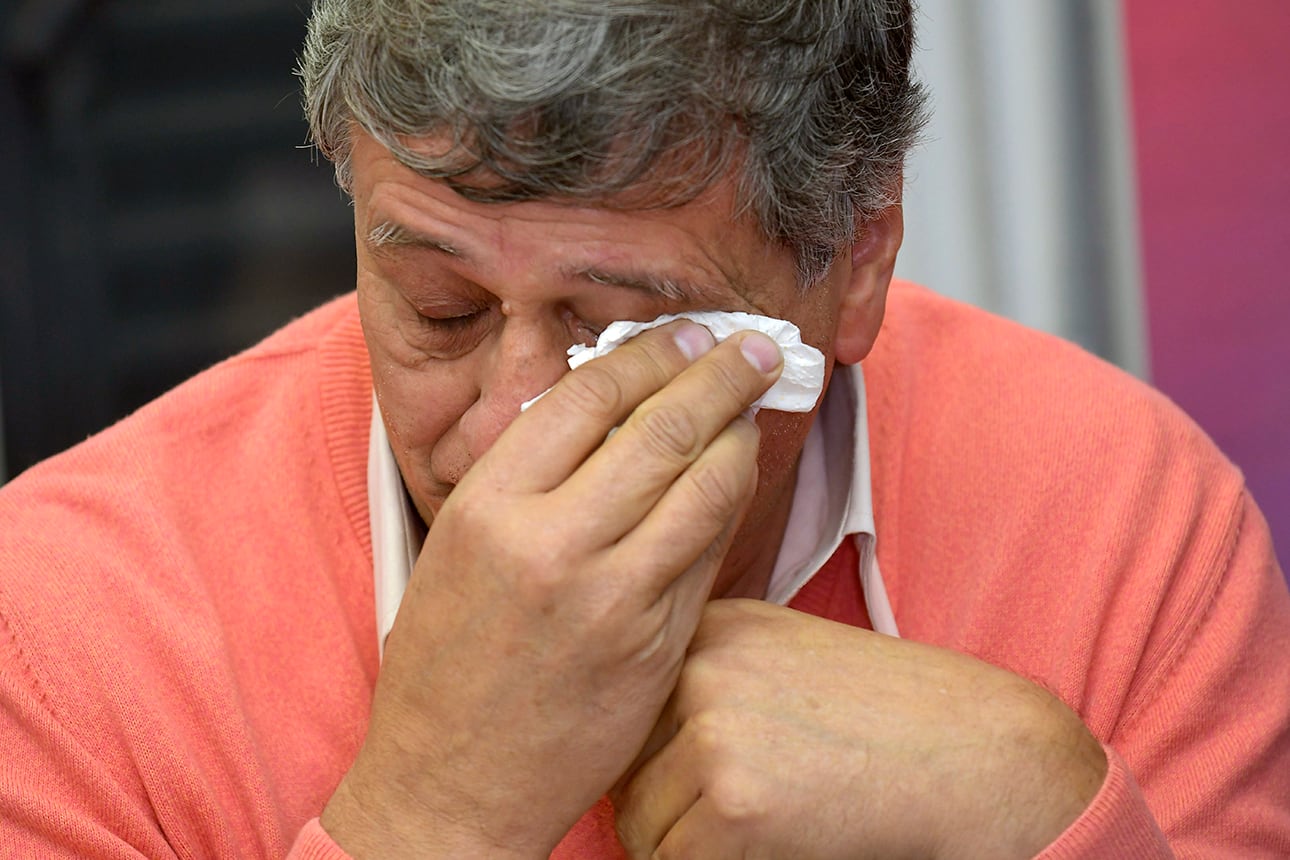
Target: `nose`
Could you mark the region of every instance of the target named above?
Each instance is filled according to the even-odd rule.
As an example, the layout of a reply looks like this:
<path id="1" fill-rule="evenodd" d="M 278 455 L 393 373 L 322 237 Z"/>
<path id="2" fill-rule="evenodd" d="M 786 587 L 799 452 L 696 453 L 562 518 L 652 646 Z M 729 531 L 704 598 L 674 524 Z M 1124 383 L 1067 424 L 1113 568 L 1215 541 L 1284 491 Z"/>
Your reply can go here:
<path id="1" fill-rule="evenodd" d="M 567 350 L 571 342 L 567 328 L 556 320 L 508 319 L 490 347 L 479 368 L 478 398 L 461 417 L 459 427 L 464 437 L 471 462 L 478 460 L 520 413 L 521 404 L 536 397 L 556 383 L 568 371 Z"/>

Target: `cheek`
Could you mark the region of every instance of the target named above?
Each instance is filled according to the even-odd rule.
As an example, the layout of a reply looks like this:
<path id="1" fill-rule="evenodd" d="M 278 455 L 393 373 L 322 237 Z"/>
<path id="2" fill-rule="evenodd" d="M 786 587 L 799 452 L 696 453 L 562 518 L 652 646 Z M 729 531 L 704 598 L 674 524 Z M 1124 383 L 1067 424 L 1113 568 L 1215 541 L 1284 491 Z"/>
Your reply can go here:
<path id="1" fill-rule="evenodd" d="M 476 398 L 468 374 L 448 368 L 431 367 L 412 370 L 396 366 L 379 369 L 374 366 L 373 375 L 377 399 L 396 453 L 401 449 L 425 455 L 446 435 Z"/>
<path id="2" fill-rule="evenodd" d="M 781 302 L 769 305 L 763 313 L 789 320 L 799 327 L 804 342 L 824 352 L 827 367 L 832 366 L 834 342 L 836 338 L 839 319 L 839 306 L 841 287 L 837 282 L 836 273 L 831 272 L 829 276 L 802 293 L 794 286 L 781 293 Z"/>
<path id="3" fill-rule="evenodd" d="M 470 375 L 457 367 L 432 365 L 414 370 L 395 366 L 383 372 L 373 370 L 377 397 L 391 447 L 410 494 L 423 521 L 432 522 L 442 504 L 470 464 L 459 428 L 460 418 L 477 399 Z"/>
<path id="4" fill-rule="evenodd" d="M 790 505 L 795 484 L 795 468 L 809 428 L 804 416 L 767 410 L 758 415 L 758 425 L 761 432 L 761 443 L 758 454 L 758 478 L 756 495 L 746 515 L 744 528 L 758 530 L 773 527 L 775 518 L 784 506 Z"/>
<path id="5" fill-rule="evenodd" d="M 785 489 L 785 484 L 791 477 L 809 429 L 805 416 L 772 411 L 767 411 L 760 414 L 758 422 L 761 432 L 761 444 L 758 457 L 759 477 L 759 493 L 773 495 Z"/>
<path id="6" fill-rule="evenodd" d="M 795 469 L 813 422 L 818 415 L 818 403 L 816 413 L 808 414 L 789 413 L 767 410 L 760 413 L 757 420 L 761 435 L 761 443 L 758 456 L 759 477 L 758 482 L 758 498 L 754 504 L 768 510 L 779 500 L 791 497 L 795 489 Z M 833 372 L 832 358 L 826 354 L 824 388 L 827 392 Z"/>
<path id="7" fill-rule="evenodd" d="M 397 307 L 391 302 L 382 300 L 380 292 L 360 283 L 359 300 L 365 340 L 370 358 L 374 389 L 396 457 L 405 468 L 411 463 L 424 464 L 434 448 L 475 400 L 478 394 L 469 356 L 453 361 L 428 360 L 408 343 L 400 324 Z"/>

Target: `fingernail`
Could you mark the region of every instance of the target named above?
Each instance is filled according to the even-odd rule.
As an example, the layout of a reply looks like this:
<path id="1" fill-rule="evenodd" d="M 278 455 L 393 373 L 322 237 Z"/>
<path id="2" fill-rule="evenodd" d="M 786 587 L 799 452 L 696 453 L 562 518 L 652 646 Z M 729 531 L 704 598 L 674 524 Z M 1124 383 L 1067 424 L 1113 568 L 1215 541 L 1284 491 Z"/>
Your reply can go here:
<path id="1" fill-rule="evenodd" d="M 673 338 L 678 347 L 691 362 L 711 350 L 715 342 L 710 332 L 703 326 L 690 322 L 684 322 L 674 333 Z"/>
<path id="2" fill-rule="evenodd" d="M 781 359 L 778 347 L 773 340 L 759 332 L 750 332 L 740 343 L 741 352 L 747 361 L 762 373 L 768 373 L 776 367 Z"/>

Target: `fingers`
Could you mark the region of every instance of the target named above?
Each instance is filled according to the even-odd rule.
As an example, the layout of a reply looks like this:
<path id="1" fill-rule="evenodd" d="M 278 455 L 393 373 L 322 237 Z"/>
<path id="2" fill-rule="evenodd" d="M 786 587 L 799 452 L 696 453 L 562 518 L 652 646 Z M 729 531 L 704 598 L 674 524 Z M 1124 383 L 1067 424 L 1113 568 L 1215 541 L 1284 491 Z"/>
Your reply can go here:
<path id="1" fill-rule="evenodd" d="M 690 751 L 680 735 L 671 738 L 629 778 L 627 782 L 615 791 L 612 798 L 615 810 L 615 821 L 619 837 L 629 856 L 635 860 L 654 857 L 654 851 L 676 824 L 701 797 L 701 784 L 690 777 L 691 771 L 686 756 Z"/>
<path id="2" fill-rule="evenodd" d="M 731 822 L 713 811 L 714 804 L 708 796 L 700 796 L 666 834 L 656 848 L 650 853 L 637 854 L 629 853 L 633 860 L 638 857 L 653 860 L 678 860 L 700 857 L 710 860 L 733 860 L 750 857 L 748 847 L 739 830 L 731 827 Z"/>
<path id="3" fill-rule="evenodd" d="M 580 492 L 631 494 L 630 506 L 638 520 L 667 485 L 690 464 L 723 427 L 769 387 L 778 376 L 782 359 L 774 342 L 759 332 L 743 332 L 714 347 L 711 335 L 701 326 L 684 321 L 647 331 L 616 350 L 565 375 L 549 393 L 515 421 L 525 432 L 502 434 L 490 459 L 525 464 L 506 479 L 520 492 L 545 492 L 563 484 L 572 476 L 580 478 Z M 599 458 L 594 472 L 582 476 L 584 460 L 607 451 L 612 455 Z M 621 428 L 607 444 L 606 437 L 619 424 Z"/>
<path id="4" fill-rule="evenodd" d="M 711 335 L 703 326 L 681 320 L 643 333 L 612 352 L 564 376 L 545 396 L 517 418 L 512 426 L 525 428 L 524 433 L 503 433 L 492 448 L 489 459 L 494 466 L 503 463 L 523 464 L 501 476 L 518 492 L 545 492 L 561 484 L 635 407 L 657 391 L 715 345 Z"/>
<path id="5" fill-rule="evenodd" d="M 758 473 L 756 461 L 759 433 L 752 422 L 739 416 L 719 435 L 692 466 L 683 473 L 635 529 L 611 546 L 605 555 L 607 570 L 630 572 L 642 598 L 662 604 L 672 619 L 671 626 L 686 631 L 680 642 L 688 642 L 710 597 L 714 582 L 754 494 Z"/>
<path id="6" fill-rule="evenodd" d="M 723 438 L 725 448 L 720 456 L 699 461 L 744 410 L 773 383 L 779 372 L 781 359 L 773 341 L 758 332 L 742 332 L 719 345 L 634 410 L 618 432 L 593 453 L 559 491 L 579 499 L 596 498 L 603 504 L 597 522 L 598 538 L 606 544 L 618 540 L 635 528 L 665 495 L 681 486 L 691 505 L 676 510 L 677 514 L 698 514 L 697 529 L 682 516 L 667 519 L 667 528 L 706 534 L 709 541 L 737 508 L 736 496 L 742 492 L 749 474 L 746 460 L 756 459 L 757 439 L 743 427 Z"/>
<path id="7" fill-rule="evenodd" d="M 631 777 L 613 796 L 619 838 L 632 860 L 702 857 L 707 858 L 744 857 L 745 840 L 767 813 L 767 796 L 738 778 L 739 768 L 722 768 L 720 758 L 727 748 L 722 737 L 729 729 L 718 719 L 707 719 L 704 714 L 692 719 Z"/>

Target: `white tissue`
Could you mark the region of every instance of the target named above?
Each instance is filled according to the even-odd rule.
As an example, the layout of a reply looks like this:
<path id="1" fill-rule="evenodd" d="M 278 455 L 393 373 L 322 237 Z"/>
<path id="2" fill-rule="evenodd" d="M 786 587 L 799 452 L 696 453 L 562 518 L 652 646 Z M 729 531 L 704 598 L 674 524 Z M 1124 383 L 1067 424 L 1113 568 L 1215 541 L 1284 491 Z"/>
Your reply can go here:
<path id="1" fill-rule="evenodd" d="M 813 409 L 822 391 L 824 376 L 824 356 L 819 350 L 802 342 L 800 330 L 793 323 L 769 317 L 738 312 L 699 311 L 665 315 L 650 321 L 615 321 L 605 328 L 593 346 L 575 345 L 568 349 L 568 363 L 571 370 L 593 359 L 606 354 L 642 332 L 678 319 L 687 319 L 706 327 L 718 343 L 739 331 L 753 329 L 767 335 L 777 343 L 783 356 L 783 371 L 776 383 L 751 406 L 754 413 L 760 408 L 789 412 L 808 412 Z M 543 395 L 539 395 L 521 406 L 526 409 Z"/>

